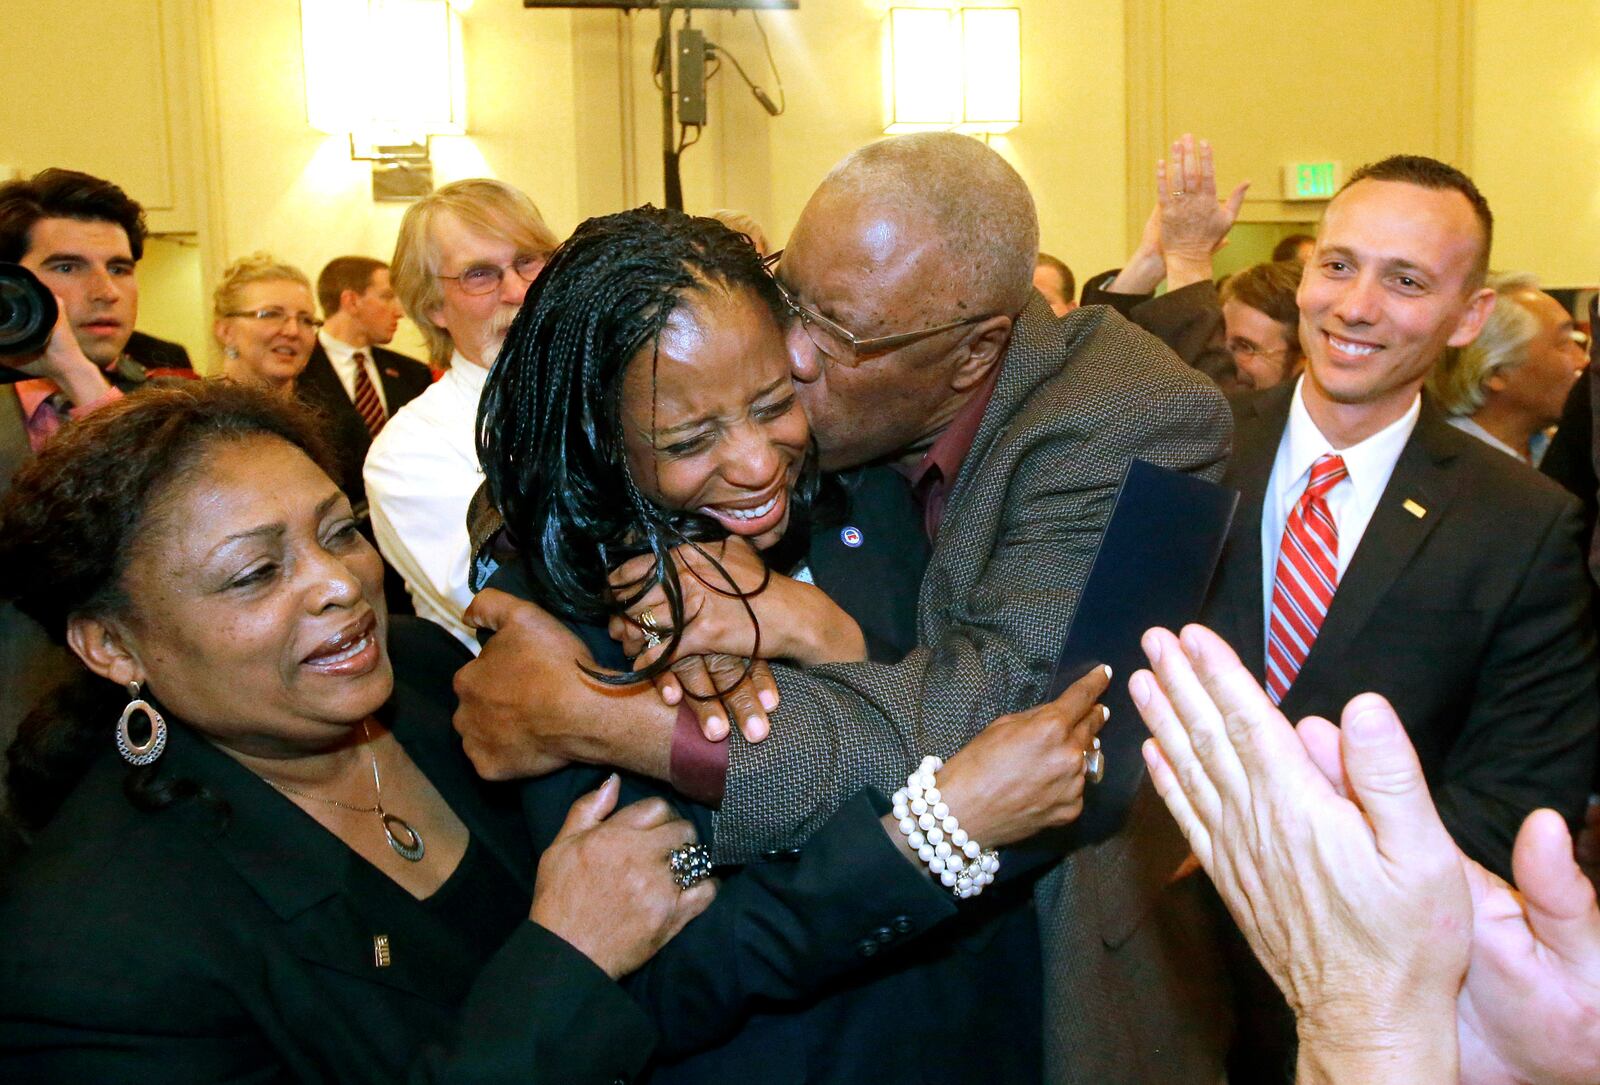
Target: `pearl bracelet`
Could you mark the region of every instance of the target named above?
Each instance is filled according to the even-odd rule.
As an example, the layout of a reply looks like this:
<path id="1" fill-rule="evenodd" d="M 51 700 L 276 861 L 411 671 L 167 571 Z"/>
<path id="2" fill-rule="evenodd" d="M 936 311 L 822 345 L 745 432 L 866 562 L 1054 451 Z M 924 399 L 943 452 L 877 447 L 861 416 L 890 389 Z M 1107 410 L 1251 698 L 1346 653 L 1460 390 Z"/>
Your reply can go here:
<path id="1" fill-rule="evenodd" d="M 937 788 L 935 775 L 943 766 L 942 758 L 927 756 L 892 798 L 893 812 L 902 834 L 935 876 L 960 899 L 975 897 L 993 880 L 1000 864 L 998 852 L 985 850 L 962 829 Z"/>

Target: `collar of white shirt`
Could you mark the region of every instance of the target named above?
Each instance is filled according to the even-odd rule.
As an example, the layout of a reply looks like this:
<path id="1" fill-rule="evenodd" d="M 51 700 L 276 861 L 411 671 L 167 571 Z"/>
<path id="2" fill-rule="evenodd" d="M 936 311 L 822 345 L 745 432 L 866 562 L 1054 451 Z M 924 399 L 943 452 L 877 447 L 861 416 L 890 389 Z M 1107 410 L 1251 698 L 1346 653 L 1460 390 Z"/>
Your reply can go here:
<path id="1" fill-rule="evenodd" d="M 1304 402 L 1304 375 L 1295 387 L 1284 439 L 1274 470 L 1274 485 L 1280 499 L 1298 496 L 1308 483 L 1310 470 L 1319 457 L 1334 452 L 1343 459 L 1352 486 L 1361 504 L 1375 506 L 1420 415 L 1420 392 L 1403 416 L 1382 430 L 1358 443 L 1341 450 L 1335 449 L 1313 420 Z"/>
<path id="2" fill-rule="evenodd" d="M 381 403 L 388 410 L 387 401 L 371 348 L 359 348 L 332 337 L 325 329 L 318 332 L 318 339 L 325 352 L 334 371 L 349 398 L 354 402 L 355 394 L 356 366 L 355 355 L 359 350 L 366 359 L 367 372 Z"/>
<path id="3" fill-rule="evenodd" d="M 485 385 L 489 370 L 468 360 L 458 349 L 453 353 L 449 367 L 444 376 L 440 378 L 441 383 L 446 382 L 457 389 L 475 404 L 480 396 Z"/>

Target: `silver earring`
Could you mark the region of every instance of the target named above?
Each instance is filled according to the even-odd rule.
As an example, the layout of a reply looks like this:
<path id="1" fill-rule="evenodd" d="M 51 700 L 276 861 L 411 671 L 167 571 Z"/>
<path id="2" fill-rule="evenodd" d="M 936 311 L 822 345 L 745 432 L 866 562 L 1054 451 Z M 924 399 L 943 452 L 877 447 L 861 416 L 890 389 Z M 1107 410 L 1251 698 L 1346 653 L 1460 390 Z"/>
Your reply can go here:
<path id="1" fill-rule="evenodd" d="M 240 351 L 235 347 L 231 345 L 225 347 L 223 352 L 225 357 L 230 360 L 236 360 L 240 355 Z"/>
<path id="2" fill-rule="evenodd" d="M 119 718 L 115 738 L 119 754 L 129 763 L 136 766 L 146 766 L 156 761 L 161 755 L 166 745 L 168 728 L 162 716 L 146 701 L 140 697 L 141 685 L 140 681 L 131 681 L 125 684 L 131 699 Z M 150 727 L 150 735 L 143 744 L 135 743 L 131 736 L 129 724 L 134 712 L 143 712 L 147 717 Z"/>

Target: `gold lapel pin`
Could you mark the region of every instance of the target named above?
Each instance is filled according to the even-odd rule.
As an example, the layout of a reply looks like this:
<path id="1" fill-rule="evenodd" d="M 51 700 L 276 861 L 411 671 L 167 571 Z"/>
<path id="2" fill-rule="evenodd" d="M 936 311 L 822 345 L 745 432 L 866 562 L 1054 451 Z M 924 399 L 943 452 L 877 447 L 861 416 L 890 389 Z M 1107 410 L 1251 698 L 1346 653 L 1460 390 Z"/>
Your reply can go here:
<path id="1" fill-rule="evenodd" d="M 1403 509 L 1415 517 L 1421 520 L 1427 513 L 1427 509 L 1413 499 L 1406 499 L 1403 503 Z"/>
<path id="2" fill-rule="evenodd" d="M 388 935 L 380 934 L 373 937 L 373 953 L 375 966 L 381 968 L 390 966 L 392 960 Z"/>

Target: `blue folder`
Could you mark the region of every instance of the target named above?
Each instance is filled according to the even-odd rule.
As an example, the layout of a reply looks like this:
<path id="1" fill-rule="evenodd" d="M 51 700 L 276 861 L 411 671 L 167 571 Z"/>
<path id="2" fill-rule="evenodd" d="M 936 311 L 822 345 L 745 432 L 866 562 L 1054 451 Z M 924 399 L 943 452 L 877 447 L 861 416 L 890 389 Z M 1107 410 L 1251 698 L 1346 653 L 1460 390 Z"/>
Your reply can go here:
<path id="1" fill-rule="evenodd" d="M 1237 491 L 1137 459 L 1130 461 L 1086 583 L 1068 629 L 1047 696 L 1052 699 L 1097 665 L 1110 664 L 1115 676 L 1102 700 L 1111 714 L 1100 735 L 1105 762 L 1104 778 L 1089 788 L 1082 817 L 1069 829 L 1068 847 L 1105 840 L 1123 825 L 1145 772 L 1139 747 L 1148 734 L 1130 698 L 1127 683 L 1133 672 L 1148 664 L 1139 645 L 1143 633 L 1155 625 L 1175 630 L 1198 619 L 1239 499 Z"/>

